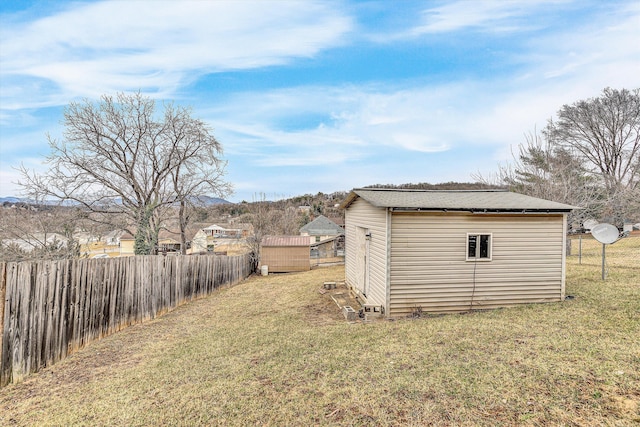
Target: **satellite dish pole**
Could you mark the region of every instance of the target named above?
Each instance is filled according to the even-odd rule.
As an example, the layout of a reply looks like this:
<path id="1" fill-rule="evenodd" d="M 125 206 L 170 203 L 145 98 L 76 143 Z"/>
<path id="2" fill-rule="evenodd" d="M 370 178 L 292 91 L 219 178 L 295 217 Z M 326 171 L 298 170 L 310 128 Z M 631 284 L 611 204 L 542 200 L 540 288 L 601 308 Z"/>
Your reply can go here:
<path id="1" fill-rule="evenodd" d="M 606 245 L 614 243 L 618 240 L 619 236 L 619 232 L 617 228 L 611 224 L 605 223 L 600 223 L 593 227 L 591 231 L 593 237 L 602 244 L 602 280 L 606 280 L 606 272 L 605 268 L 606 258 Z"/>
<path id="2" fill-rule="evenodd" d="M 602 246 L 602 265 L 601 269 L 602 273 L 602 279 L 603 281 L 606 280 L 606 271 L 605 267 L 606 261 L 606 244 L 603 243 Z"/>

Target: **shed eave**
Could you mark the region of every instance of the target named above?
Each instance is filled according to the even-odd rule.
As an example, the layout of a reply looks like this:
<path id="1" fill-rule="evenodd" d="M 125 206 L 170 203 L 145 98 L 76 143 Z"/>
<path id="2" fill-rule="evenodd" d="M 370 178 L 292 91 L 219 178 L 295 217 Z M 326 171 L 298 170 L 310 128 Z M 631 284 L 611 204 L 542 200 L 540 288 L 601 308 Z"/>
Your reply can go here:
<path id="1" fill-rule="evenodd" d="M 410 207 L 390 207 L 389 210 L 393 212 L 467 212 L 475 214 L 494 214 L 498 213 L 515 214 L 529 214 L 536 213 L 534 214 L 566 213 L 571 212 L 571 209 L 496 209 L 474 208 L 432 208 Z"/>
<path id="2" fill-rule="evenodd" d="M 345 200 L 341 203 L 339 207 L 342 209 L 347 209 L 359 196 L 353 191 L 351 191 Z"/>
<path id="3" fill-rule="evenodd" d="M 497 191 L 439 191 L 417 190 L 361 189 L 353 189 L 340 206 L 343 209 L 347 209 L 360 197 L 373 207 L 401 211 L 462 212 L 489 213 L 567 213 L 581 207 L 574 206 L 501 190 Z"/>

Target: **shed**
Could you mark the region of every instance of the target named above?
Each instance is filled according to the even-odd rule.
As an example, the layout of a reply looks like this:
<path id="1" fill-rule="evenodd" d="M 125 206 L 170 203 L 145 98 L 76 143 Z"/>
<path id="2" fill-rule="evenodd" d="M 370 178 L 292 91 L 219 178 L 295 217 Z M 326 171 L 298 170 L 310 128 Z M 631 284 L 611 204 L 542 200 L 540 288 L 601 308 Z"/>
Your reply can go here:
<path id="1" fill-rule="evenodd" d="M 286 272 L 305 271 L 310 270 L 310 246 L 308 237 L 302 236 L 264 236 L 261 242 L 260 261 L 260 266 L 267 266 L 269 272 Z"/>
<path id="2" fill-rule="evenodd" d="M 345 230 L 346 248 L 345 271 L 347 284 L 365 305 L 382 312 L 387 318 L 408 315 L 417 310 L 425 312 L 459 312 L 475 309 L 495 308 L 524 303 L 562 301 L 565 295 L 565 266 L 566 218 L 572 206 L 501 190 L 465 191 L 445 191 L 365 188 L 352 190 L 341 205 L 345 210 Z"/>

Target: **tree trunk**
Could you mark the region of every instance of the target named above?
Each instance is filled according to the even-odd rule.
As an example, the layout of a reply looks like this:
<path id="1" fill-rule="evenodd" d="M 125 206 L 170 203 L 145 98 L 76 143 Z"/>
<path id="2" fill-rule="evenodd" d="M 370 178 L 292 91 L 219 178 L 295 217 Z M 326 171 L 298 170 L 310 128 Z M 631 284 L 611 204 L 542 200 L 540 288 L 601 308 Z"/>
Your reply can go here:
<path id="1" fill-rule="evenodd" d="M 181 246 L 181 254 L 186 256 L 186 249 L 187 251 L 186 245 L 187 241 L 186 236 L 186 229 L 188 221 L 186 214 L 186 204 L 184 200 L 180 200 L 179 217 L 180 232 Z"/>

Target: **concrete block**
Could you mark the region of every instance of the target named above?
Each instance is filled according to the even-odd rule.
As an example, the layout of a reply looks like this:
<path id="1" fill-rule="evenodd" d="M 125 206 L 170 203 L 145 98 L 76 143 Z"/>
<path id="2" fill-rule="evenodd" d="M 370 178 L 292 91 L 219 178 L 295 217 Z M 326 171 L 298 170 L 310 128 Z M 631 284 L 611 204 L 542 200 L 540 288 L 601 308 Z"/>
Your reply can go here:
<path id="1" fill-rule="evenodd" d="M 336 282 L 324 282 L 324 289 L 328 289 L 327 290 L 331 289 L 335 289 L 336 287 Z"/>
<path id="2" fill-rule="evenodd" d="M 373 318 L 380 317 L 383 315 L 383 311 L 381 306 L 377 305 L 365 304 L 362 306 L 363 310 L 364 315 L 365 313 L 365 318 L 370 319 L 368 318 Z"/>
<path id="3" fill-rule="evenodd" d="M 342 309 L 343 314 L 345 317 L 347 321 L 353 321 L 357 320 L 357 314 L 355 310 L 350 306 L 344 306 Z"/>

